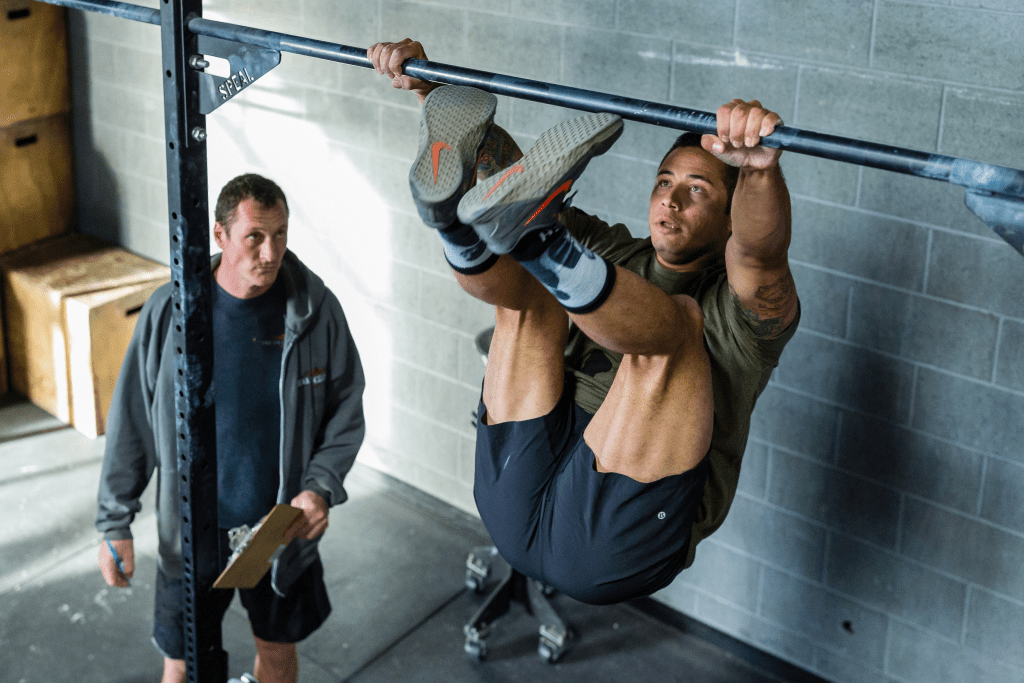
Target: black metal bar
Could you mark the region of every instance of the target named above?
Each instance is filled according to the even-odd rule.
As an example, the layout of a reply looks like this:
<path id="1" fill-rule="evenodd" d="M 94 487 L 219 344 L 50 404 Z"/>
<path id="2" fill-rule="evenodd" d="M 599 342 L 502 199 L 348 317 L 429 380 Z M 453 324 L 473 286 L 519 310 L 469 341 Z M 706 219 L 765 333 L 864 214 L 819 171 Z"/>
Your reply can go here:
<path id="1" fill-rule="evenodd" d="M 197 34 L 245 43 L 265 48 L 357 66 L 372 68 L 372 64 L 366 56 L 366 49 L 297 36 L 206 19 L 198 19 L 190 22 L 189 28 Z"/>
<path id="2" fill-rule="evenodd" d="M 763 140 L 764 145 L 820 157 L 961 185 L 968 190 L 967 205 L 1008 243 L 1024 256 L 1024 221 L 1020 221 L 1019 199 L 1024 197 L 1024 171 L 1002 166 L 781 126 Z M 717 133 L 717 118 L 715 114 L 625 97 L 421 60 L 409 60 L 402 65 L 406 74 L 429 81 L 477 87 L 493 93 L 586 111 L 615 113 L 627 119 L 665 127 L 705 133 Z M 188 26 L 196 34 L 246 43 L 281 52 L 288 52 L 368 68 L 373 67 L 364 49 L 204 19 L 193 19 Z M 999 216 L 998 221 L 991 220 L 989 216 Z"/>
<path id="3" fill-rule="evenodd" d="M 1024 197 L 1024 171 L 1001 166 L 782 126 L 764 140 L 764 145 L 809 155 L 873 167 L 895 172 L 949 182 L 978 190 Z M 712 113 L 604 93 L 421 60 L 408 60 L 404 66 L 405 72 L 415 77 L 436 82 L 472 86 L 502 95 L 585 111 L 614 113 L 628 119 L 669 128 L 707 133 L 716 133 L 716 116 Z M 271 31 L 200 18 L 190 21 L 189 29 L 196 34 L 367 68 L 373 68 L 365 49 Z M 92 0 L 44 0 L 53 4 L 92 8 L 126 4 Z"/>
<path id="4" fill-rule="evenodd" d="M 212 384 L 213 354 L 207 160 L 204 116 L 198 113 L 198 72 L 189 65 L 190 56 L 197 53 L 198 37 L 186 29 L 189 20 L 202 14 L 202 0 L 162 0 L 160 14 L 166 139 L 168 202 L 173 298 L 173 339 L 176 356 L 175 398 L 178 456 L 186 670 L 189 683 L 222 683 L 228 679 L 227 656 L 222 647 L 220 613 L 212 606 L 211 589 L 219 572 L 216 439 Z"/>
<path id="5" fill-rule="evenodd" d="M 123 2 L 103 0 L 40 0 L 46 3 L 76 9 L 85 10 L 160 26 L 161 11 Z"/>
<path id="6" fill-rule="evenodd" d="M 763 140 L 766 146 L 922 177 L 947 181 L 967 187 L 1000 193 L 1024 196 L 1024 172 L 1011 168 L 782 126 Z M 714 134 L 717 130 L 715 114 L 626 97 L 421 60 L 409 60 L 402 66 L 408 75 L 430 81 L 477 87 L 498 94 L 586 111 L 615 113 L 627 119 L 670 128 Z M 205 19 L 194 19 L 188 27 L 198 34 L 257 45 L 265 48 L 369 68 L 373 68 L 365 49 Z"/>

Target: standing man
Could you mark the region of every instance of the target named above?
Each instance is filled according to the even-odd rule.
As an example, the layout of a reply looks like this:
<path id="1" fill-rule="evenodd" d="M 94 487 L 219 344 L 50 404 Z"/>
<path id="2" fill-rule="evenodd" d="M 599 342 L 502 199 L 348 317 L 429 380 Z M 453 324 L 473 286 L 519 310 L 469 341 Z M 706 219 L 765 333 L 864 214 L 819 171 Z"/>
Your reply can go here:
<path id="1" fill-rule="evenodd" d="M 518 570 L 587 603 L 613 603 L 658 591 L 693 562 L 697 544 L 722 524 L 734 497 L 754 405 L 798 323 L 799 305 L 787 258 L 790 235 L 790 199 L 778 162 L 780 151 L 759 145 L 782 121 L 756 101 L 732 100 L 717 111 L 717 135 L 681 134 L 659 165 L 649 203 L 650 238 L 634 239 L 624 225 L 611 226 L 567 204 L 566 197 L 591 158 L 608 150 L 623 130 L 620 117 L 593 113 L 562 123 L 543 134 L 524 157 L 513 151 L 493 171 L 481 172 L 478 156 L 507 135 L 492 123 L 497 98 L 473 88 L 433 85 L 402 74 L 401 64 L 409 58 L 427 59 L 420 44 L 407 40 L 373 45 L 367 55 L 396 88 L 414 91 L 423 104 L 418 155 L 409 176 L 412 194 L 425 224 L 436 229 L 457 279 L 466 293 L 495 306 L 495 323 L 479 411 L 474 492 L 480 514 L 502 556 Z"/>
<path id="2" fill-rule="evenodd" d="M 297 643 L 319 628 L 330 612 L 317 545 L 328 524 L 328 509 L 347 500 L 343 483 L 365 435 L 362 402 L 364 379 L 360 360 L 337 297 L 287 249 L 288 205 L 282 190 L 271 180 L 248 173 L 231 180 L 220 192 L 215 211 L 214 239 L 222 251 L 212 259 L 213 279 L 214 390 L 218 473 L 218 513 L 222 567 L 228 555 L 227 529 L 257 523 L 276 503 L 288 503 L 303 510 L 286 535 L 292 541 L 254 589 L 240 589 L 240 598 L 249 615 L 257 651 L 253 674 L 263 683 L 295 682 L 298 674 Z M 101 545 L 98 564 L 108 585 L 125 587 L 135 570 L 131 523 L 140 508 L 139 498 L 156 469 L 159 549 L 153 643 L 165 658 L 163 683 L 185 682 L 182 569 L 177 478 L 171 283 L 154 292 L 143 309 L 121 369 L 108 418 L 106 449 L 99 490 L 96 526 L 123 561 L 123 574 L 106 544 Z M 222 616 L 228 607 L 234 591 L 216 590 Z"/>

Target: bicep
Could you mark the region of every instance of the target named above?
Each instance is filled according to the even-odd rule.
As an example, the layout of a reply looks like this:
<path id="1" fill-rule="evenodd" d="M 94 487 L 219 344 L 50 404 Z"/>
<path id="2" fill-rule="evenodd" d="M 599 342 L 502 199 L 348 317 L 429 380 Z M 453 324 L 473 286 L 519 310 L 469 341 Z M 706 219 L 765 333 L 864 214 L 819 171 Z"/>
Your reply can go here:
<path id="1" fill-rule="evenodd" d="M 727 274 L 732 301 L 743 320 L 748 324 L 758 337 L 768 339 L 776 337 L 783 333 L 795 319 L 798 309 L 798 300 L 795 283 L 790 270 L 787 259 L 783 258 L 781 263 L 769 267 L 753 262 L 744 262 L 736 258 L 729 258 L 727 249 Z"/>

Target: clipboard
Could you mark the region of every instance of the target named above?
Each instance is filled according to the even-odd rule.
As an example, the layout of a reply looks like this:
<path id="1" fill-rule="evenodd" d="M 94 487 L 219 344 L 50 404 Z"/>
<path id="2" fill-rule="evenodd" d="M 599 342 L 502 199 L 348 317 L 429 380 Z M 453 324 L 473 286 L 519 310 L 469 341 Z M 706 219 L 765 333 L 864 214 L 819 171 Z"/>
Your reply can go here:
<path id="1" fill-rule="evenodd" d="M 284 504 L 278 504 L 262 519 L 242 544 L 242 552 L 232 555 L 226 567 L 214 583 L 212 588 L 254 588 L 270 568 L 271 564 L 285 547 L 284 533 L 302 512 L 299 508 Z"/>

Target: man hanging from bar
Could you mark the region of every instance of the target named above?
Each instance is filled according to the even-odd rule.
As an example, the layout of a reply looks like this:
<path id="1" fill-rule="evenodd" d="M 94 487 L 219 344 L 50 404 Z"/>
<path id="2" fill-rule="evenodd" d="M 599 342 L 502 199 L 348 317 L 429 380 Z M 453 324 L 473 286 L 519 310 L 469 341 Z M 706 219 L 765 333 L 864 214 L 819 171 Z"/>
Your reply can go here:
<path id="1" fill-rule="evenodd" d="M 391 78 L 394 87 L 413 91 L 423 104 L 418 154 L 410 173 L 411 192 L 425 224 L 436 229 L 456 278 L 467 293 L 495 306 L 495 321 L 479 411 L 474 492 L 479 511 L 501 555 L 518 570 L 587 603 L 606 604 L 646 595 L 665 587 L 694 559 L 697 543 L 721 526 L 735 494 L 752 411 L 797 324 L 800 309 L 787 258 L 790 235 L 790 197 L 777 162 L 781 152 L 758 144 L 782 121 L 758 102 L 731 101 L 717 112 L 717 135 L 681 134 L 659 165 L 649 203 L 650 239 L 634 239 L 624 225 L 611 226 L 569 205 L 567 195 L 591 158 L 607 151 L 623 131 L 620 117 L 593 113 L 559 124 L 542 135 L 525 157 L 493 119 L 497 98 L 478 89 L 430 84 L 402 74 L 401 63 L 410 58 L 427 59 L 419 43 L 408 40 L 373 45 L 367 52 L 377 71 Z"/>
<path id="2" fill-rule="evenodd" d="M 222 251 L 213 257 L 212 313 L 218 489 L 217 505 L 222 568 L 230 555 L 228 529 L 254 525 L 277 503 L 289 503 L 303 511 L 286 533 L 289 544 L 255 588 L 238 590 L 247 612 L 257 651 L 254 673 L 262 683 L 295 683 L 299 671 L 296 644 L 321 626 L 331 612 L 317 544 L 328 525 L 328 509 L 347 500 L 344 481 L 361 445 L 365 429 L 362 407 L 364 380 L 360 359 L 338 299 L 287 247 L 289 209 L 284 193 L 275 182 L 255 174 L 246 174 L 229 181 L 220 192 L 215 212 L 214 239 Z M 134 571 L 135 557 L 130 525 L 141 506 L 139 499 L 156 469 L 158 473 L 157 509 L 159 540 L 153 643 L 165 657 L 162 683 L 183 683 L 186 677 L 183 590 L 178 491 L 171 283 L 159 288 L 144 306 L 119 375 L 108 419 L 96 525 L 107 542 L 100 547 L 99 566 L 108 585 L 126 587 Z M 212 591 L 221 619 L 236 591 L 220 589 Z"/>

